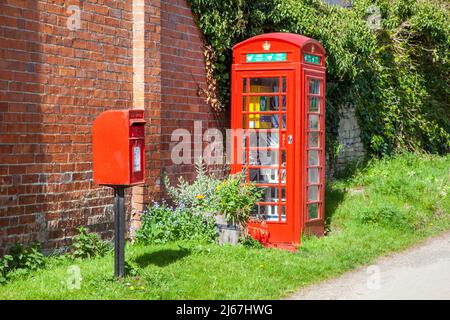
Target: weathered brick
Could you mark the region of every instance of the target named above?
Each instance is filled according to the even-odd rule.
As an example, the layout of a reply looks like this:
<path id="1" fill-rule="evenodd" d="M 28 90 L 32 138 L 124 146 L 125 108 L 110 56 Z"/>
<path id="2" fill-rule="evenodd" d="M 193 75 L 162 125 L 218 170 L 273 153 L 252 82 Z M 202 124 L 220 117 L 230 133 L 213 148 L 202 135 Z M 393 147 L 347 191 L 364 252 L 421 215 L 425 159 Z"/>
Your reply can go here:
<path id="1" fill-rule="evenodd" d="M 28 1 L 24 0 L 9 0 L 0 4 L 2 23 L 0 27 L 0 180 L 8 198 L 0 204 L 0 254 L 14 241 L 28 241 L 39 238 L 40 231 L 45 231 L 44 248 L 49 249 L 69 244 L 79 224 L 93 224 L 93 229 L 107 238 L 112 236 L 111 210 L 112 206 L 112 190 L 99 187 L 92 183 L 91 126 L 96 116 L 104 110 L 137 106 L 138 102 L 133 100 L 133 26 L 133 0 L 107 0 L 82 2 L 82 29 L 73 32 L 67 29 L 67 1 L 61 0 Z M 142 88 L 142 106 L 146 109 L 147 177 L 146 186 L 127 190 L 127 203 L 135 202 L 134 208 L 159 198 L 162 166 L 174 175 L 183 174 L 193 177 L 193 166 L 174 166 L 170 160 L 170 132 L 181 125 L 193 131 L 193 119 L 204 119 L 204 126 L 220 126 L 210 109 L 197 94 L 197 84 L 204 86 L 203 40 L 185 0 L 152 1 L 142 0 L 144 13 L 139 13 L 145 18 L 143 49 L 144 76 L 145 82 Z"/>

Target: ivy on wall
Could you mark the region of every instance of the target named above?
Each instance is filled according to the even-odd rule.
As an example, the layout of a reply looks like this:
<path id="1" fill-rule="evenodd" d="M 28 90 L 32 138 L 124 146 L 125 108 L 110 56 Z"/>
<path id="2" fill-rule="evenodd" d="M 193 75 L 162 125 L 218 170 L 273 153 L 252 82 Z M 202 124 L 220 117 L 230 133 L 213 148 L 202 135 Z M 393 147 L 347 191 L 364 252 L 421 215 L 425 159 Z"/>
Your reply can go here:
<path id="1" fill-rule="evenodd" d="M 188 0 L 207 43 L 214 52 L 214 60 L 210 62 L 217 96 L 223 106 L 229 105 L 230 72 L 232 48 L 234 44 L 258 34 L 270 32 L 291 32 L 318 39 L 327 50 L 327 151 L 332 157 L 338 148 L 336 138 L 340 107 L 348 103 L 354 103 L 364 145 L 371 155 L 388 155 L 401 150 L 422 150 L 435 153 L 450 152 L 450 26 L 449 3 L 445 0 L 354 0 L 351 9 L 328 5 L 319 0 Z"/>

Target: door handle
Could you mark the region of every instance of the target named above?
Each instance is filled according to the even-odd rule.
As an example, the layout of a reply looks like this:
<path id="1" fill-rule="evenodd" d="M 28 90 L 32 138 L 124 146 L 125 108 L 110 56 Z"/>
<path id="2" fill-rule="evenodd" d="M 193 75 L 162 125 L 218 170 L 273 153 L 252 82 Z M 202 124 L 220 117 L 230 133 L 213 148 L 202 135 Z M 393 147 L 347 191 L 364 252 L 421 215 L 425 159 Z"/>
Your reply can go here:
<path id="1" fill-rule="evenodd" d="M 288 143 L 289 145 L 293 143 L 293 135 L 291 134 L 289 135 L 288 136 Z"/>

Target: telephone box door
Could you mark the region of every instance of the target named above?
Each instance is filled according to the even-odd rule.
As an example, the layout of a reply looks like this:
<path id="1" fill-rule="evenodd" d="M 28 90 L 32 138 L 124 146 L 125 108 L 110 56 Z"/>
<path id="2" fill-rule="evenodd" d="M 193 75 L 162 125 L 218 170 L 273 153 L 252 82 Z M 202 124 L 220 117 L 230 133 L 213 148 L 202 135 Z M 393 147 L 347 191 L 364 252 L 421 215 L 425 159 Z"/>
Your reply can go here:
<path id="1" fill-rule="evenodd" d="M 264 190 L 262 200 L 256 204 L 253 215 L 256 220 L 264 221 L 269 231 L 269 242 L 280 243 L 292 243 L 294 238 L 294 192 L 295 123 L 294 112 L 296 97 L 296 91 L 294 87 L 296 73 L 294 68 L 290 70 L 264 71 L 239 71 L 234 83 L 235 101 L 233 119 L 233 128 L 242 128 L 242 132 L 238 134 L 234 144 L 235 164 L 232 169 L 235 173 L 244 170 L 248 182 L 253 182 Z"/>

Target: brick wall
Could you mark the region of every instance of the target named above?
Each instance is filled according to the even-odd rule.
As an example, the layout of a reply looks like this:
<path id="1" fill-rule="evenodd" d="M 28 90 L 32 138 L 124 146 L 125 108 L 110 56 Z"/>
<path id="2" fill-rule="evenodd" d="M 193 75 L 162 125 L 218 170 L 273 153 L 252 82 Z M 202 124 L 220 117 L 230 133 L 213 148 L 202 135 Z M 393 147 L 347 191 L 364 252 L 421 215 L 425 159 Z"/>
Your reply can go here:
<path id="1" fill-rule="evenodd" d="M 204 102 L 204 98 L 197 96 L 199 86 L 205 88 L 205 68 L 203 52 L 204 44 L 201 32 L 195 23 L 190 9 L 185 0 L 169 0 L 162 2 L 161 10 L 161 61 L 162 71 L 161 75 L 162 91 L 161 133 L 162 137 L 161 152 L 161 160 L 164 171 L 173 182 L 181 175 L 193 179 L 195 175 L 194 165 L 174 165 L 171 160 L 171 149 L 177 142 L 171 142 L 171 133 L 178 128 L 182 128 L 194 133 L 194 121 L 201 121 L 203 132 L 209 128 L 224 128 L 228 122 L 228 114 L 219 116 L 212 112 L 209 106 Z M 195 152 L 202 151 L 192 149 L 192 163 L 195 162 Z"/>
<path id="2" fill-rule="evenodd" d="M 112 192 L 105 188 L 99 188 L 92 183 L 91 159 L 91 125 L 96 116 L 104 110 L 112 108 L 129 108 L 132 104 L 132 60 L 130 48 L 132 22 L 130 1 L 62 1 L 5 0 L 0 2 L 0 188 L 0 251 L 14 242 L 42 241 L 46 249 L 65 245 L 78 226 L 87 225 L 107 238 L 111 237 L 112 223 L 111 200 Z M 67 27 L 67 19 L 73 12 L 66 12 L 69 4 L 79 5 L 81 9 L 81 29 L 71 32 Z"/>
<path id="3" fill-rule="evenodd" d="M 108 188 L 99 187 L 92 183 L 91 158 L 91 126 L 96 116 L 106 109 L 144 107 L 146 116 L 147 180 L 145 187 L 127 190 L 128 206 L 134 228 L 139 226 L 139 214 L 144 205 L 161 197 L 161 173 L 166 170 L 173 178 L 181 174 L 193 178 L 193 165 L 174 166 L 170 159 L 170 135 L 175 128 L 184 128 L 193 131 L 194 120 L 203 120 L 203 129 L 220 126 L 223 122 L 217 120 L 197 92 L 198 85 L 205 87 L 205 76 L 201 35 L 194 22 L 190 9 L 184 0 L 72 0 L 0 0 L 0 255 L 14 242 L 41 241 L 46 249 L 68 246 L 79 225 L 87 225 L 104 238 L 111 238 L 113 228 L 112 201 L 113 192 Z M 81 8 L 81 28 L 72 32 L 67 26 L 67 20 L 73 13 L 66 10 L 72 4 Z"/>

